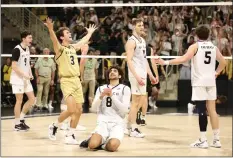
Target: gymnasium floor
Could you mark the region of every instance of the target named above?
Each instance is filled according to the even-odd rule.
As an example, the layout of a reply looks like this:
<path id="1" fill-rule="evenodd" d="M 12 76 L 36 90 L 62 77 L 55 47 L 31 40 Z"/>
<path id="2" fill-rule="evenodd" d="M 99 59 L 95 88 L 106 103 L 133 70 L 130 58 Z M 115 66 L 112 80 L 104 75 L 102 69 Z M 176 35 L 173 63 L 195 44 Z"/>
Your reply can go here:
<path id="1" fill-rule="evenodd" d="M 221 116 L 220 119 L 221 131 L 220 135 L 222 146 L 220 149 L 209 147 L 209 149 L 198 149 L 190 148 L 189 145 L 199 137 L 198 120 L 198 116 L 188 116 L 184 114 L 174 114 L 165 114 L 147 115 L 147 126 L 141 128 L 146 135 L 145 139 L 137 138 L 133 138 L 126 136 L 125 137 L 118 151 L 113 153 L 104 151 L 87 151 L 87 149 L 80 149 L 79 146 L 63 145 L 64 136 L 64 131 L 58 130 L 56 141 L 50 141 L 47 136 L 48 130 L 48 125 L 58 117 L 56 116 L 36 117 L 28 118 L 27 122 L 31 129 L 29 132 L 16 132 L 12 130 L 13 124 L 13 119 L 1 120 L 1 155 L 4 156 L 232 156 L 232 116 Z M 77 131 L 75 134 L 77 140 L 83 140 L 87 138 L 92 130 L 94 129 L 96 120 L 96 114 L 87 113 L 81 116 L 80 124 L 88 128 L 86 131 Z M 212 133 L 209 122 L 207 136 L 210 142 L 212 138 Z"/>

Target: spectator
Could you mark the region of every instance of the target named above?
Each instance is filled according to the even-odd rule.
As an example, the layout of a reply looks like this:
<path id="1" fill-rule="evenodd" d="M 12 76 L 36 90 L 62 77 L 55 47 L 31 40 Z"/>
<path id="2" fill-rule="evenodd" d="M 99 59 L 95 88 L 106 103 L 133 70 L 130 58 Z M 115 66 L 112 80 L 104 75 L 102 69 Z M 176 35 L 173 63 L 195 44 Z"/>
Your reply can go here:
<path id="1" fill-rule="evenodd" d="M 94 22 L 97 27 L 99 25 L 99 21 L 94 8 L 91 8 L 89 9 L 90 13 L 90 21 Z"/>
<path id="2" fill-rule="evenodd" d="M 55 70 L 56 68 L 53 59 L 46 57 L 42 58 L 39 58 L 37 61 L 35 65 L 35 69 L 37 80 L 37 102 L 36 104 L 39 109 L 37 110 L 42 110 L 42 108 L 48 109 L 50 110 L 54 108 L 50 105 L 49 106 L 47 105 L 48 101 L 48 97 L 50 85 L 53 85 L 54 83 Z M 47 47 L 43 51 L 43 55 L 49 55 L 50 51 Z M 43 94 L 43 101 L 41 101 L 41 100 Z"/>
<path id="3" fill-rule="evenodd" d="M 36 94 L 37 90 L 37 85 L 36 80 L 35 67 L 34 67 L 37 60 L 37 58 L 35 57 L 31 57 L 30 61 L 31 63 L 30 62 L 31 66 L 31 69 L 33 77 L 34 77 L 32 81 L 31 79 L 31 82 L 33 89 Z M 32 55 L 36 55 L 37 54 L 36 50 L 34 46 L 30 47 L 30 54 Z"/>
<path id="4" fill-rule="evenodd" d="M 88 58 L 85 63 L 84 68 L 84 72 L 83 81 L 82 83 L 84 96 L 86 96 L 86 92 L 89 91 L 88 97 L 89 107 L 90 108 L 91 108 L 92 102 L 94 98 L 95 88 L 96 84 L 96 80 L 98 64 L 97 60 L 94 58 Z M 89 50 L 88 55 L 93 55 L 94 51 L 95 50 Z"/>
<path id="5" fill-rule="evenodd" d="M 6 63 L 2 66 L 2 74 L 1 72 L 2 76 L 2 84 L 1 82 L 2 86 L 7 87 L 10 87 L 10 82 L 9 84 L 10 80 L 10 76 L 12 69 L 11 64 L 11 60 L 9 57 L 6 59 Z M 10 90 L 8 88 L 6 89 Z"/>

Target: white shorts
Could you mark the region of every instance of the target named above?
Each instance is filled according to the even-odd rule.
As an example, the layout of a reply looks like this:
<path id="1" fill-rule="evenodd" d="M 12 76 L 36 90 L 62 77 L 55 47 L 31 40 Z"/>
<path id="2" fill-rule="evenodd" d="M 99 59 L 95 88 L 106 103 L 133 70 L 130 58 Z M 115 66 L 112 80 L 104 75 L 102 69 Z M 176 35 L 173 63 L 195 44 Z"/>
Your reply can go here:
<path id="1" fill-rule="evenodd" d="M 97 126 L 94 131 L 93 133 L 96 133 L 102 136 L 102 144 L 104 144 L 109 140 L 113 138 L 118 139 L 121 143 L 124 137 L 124 124 L 120 124 L 115 122 L 107 122 L 99 121 L 101 122 L 97 122 Z"/>
<path id="2" fill-rule="evenodd" d="M 140 86 L 137 81 L 136 78 L 130 77 L 129 78 L 129 79 L 131 87 L 131 93 L 137 95 L 146 95 L 147 93 L 147 80 L 145 77 L 144 81 L 145 85 L 144 86 Z"/>
<path id="3" fill-rule="evenodd" d="M 200 87 L 194 86 L 196 87 L 192 87 L 192 99 L 193 101 L 204 100 L 215 100 L 217 99 L 217 95 L 216 88 L 215 86 L 211 87 Z"/>
<path id="4" fill-rule="evenodd" d="M 12 84 L 12 88 L 13 94 L 21 94 L 29 92 L 32 92 L 33 90 L 32 86 L 30 81 L 27 81 L 27 83 L 26 81 L 24 85 L 18 85 Z"/>

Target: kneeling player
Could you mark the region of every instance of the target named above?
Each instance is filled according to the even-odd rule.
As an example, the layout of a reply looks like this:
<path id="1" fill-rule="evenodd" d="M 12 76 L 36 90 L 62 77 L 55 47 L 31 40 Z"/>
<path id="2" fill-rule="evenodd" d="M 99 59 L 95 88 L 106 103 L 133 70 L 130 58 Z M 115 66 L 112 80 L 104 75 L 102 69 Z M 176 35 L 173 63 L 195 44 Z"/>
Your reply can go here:
<path id="1" fill-rule="evenodd" d="M 97 122 L 97 126 L 89 139 L 84 141 L 80 145 L 80 147 L 85 147 L 91 149 L 103 149 L 108 151 L 112 151 L 112 152 L 117 150 L 124 136 L 124 117 L 128 112 L 130 104 L 130 100 L 131 94 L 130 89 L 128 86 L 121 84 L 123 74 L 121 69 L 116 66 L 112 66 L 109 70 L 108 75 L 109 79 L 109 83 L 99 87 L 96 92 L 95 98 L 92 104 L 91 110 L 96 112 L 97 110 L 98 115 Z"/>

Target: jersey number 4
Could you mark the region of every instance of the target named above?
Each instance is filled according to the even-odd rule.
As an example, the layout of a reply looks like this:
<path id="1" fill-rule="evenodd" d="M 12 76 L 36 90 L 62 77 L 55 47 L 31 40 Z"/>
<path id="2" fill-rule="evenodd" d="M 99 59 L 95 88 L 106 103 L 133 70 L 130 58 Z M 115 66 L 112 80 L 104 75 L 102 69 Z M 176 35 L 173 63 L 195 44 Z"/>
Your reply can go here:
<path id="1" fill-rule="evenodd" d="M 205 59 L 204 63 L 206 64 L 210 64 L 211 62 L 211 55 L 210 57 L 211 52 L 210 51 L 206 51 L 205 54 L 206 61 Z"/>
<path id="2" fill-rule="evenodd" d="M 112 105 L 112 99 L 109 97 L 107 97 L 106 100 L 106 105 L 107 107 L 111 107 Z"/>

